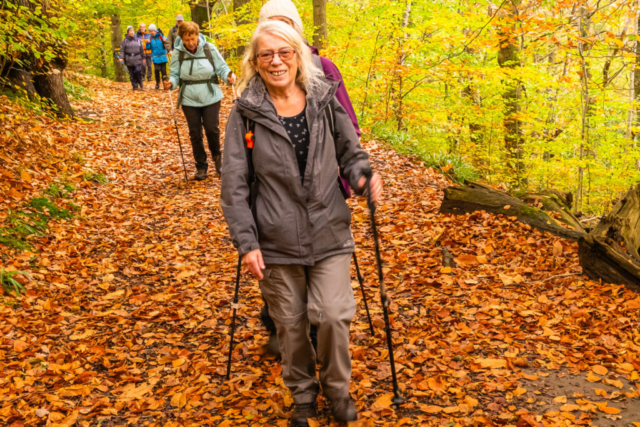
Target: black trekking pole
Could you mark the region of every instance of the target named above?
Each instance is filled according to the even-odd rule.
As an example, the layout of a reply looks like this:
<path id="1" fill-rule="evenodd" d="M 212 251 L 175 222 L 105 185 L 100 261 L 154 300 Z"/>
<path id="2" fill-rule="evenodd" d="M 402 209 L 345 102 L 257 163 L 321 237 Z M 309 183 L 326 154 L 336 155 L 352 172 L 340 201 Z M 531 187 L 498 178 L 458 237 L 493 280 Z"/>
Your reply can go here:
<path id="1" fill-rule="evenodd" d="M 353 254 L 353 259 L 356 271 L 357 278 L 359 282 L 362 294 L 364 304 L 370 328 L 371 334 L 373 336 L 375 336 L 374 328 L 372 322 L 369 310 L 365 292 L 364 285 L 364 277 L 361 275 L 357 259 L 355 252 Z"/>
<path id="2" fill-rule="evenodd" d="M 179 144 L 181 157 L 182 159 L 185 181 L 188 182 L 188 178 L 187 174 L 186 165 L 183 152 L 179 131 L 172 98 L 171 97 L 171 90 L 167 91 L 170 102 L 172 114 Z M 164 76 L 162 81 L 167 81 L 169 77 Z"/>
<path id="3" fill-rule="evenodd" d="M 232 306 L 233 308 L 233 312 L 231 325 L 230 344 L 229 350 L 227 370 L 227 375 L 226 377 L 229 381 L 231 373 L 231 367 L 233 347 L 234 343 L 235 323 L 236 316 L 238 307 L 239 293 L 240 279 L 242 262 L 242 258 L 239 256 L 238 264 L 237 269 L 237 275 L 234 298 Z"/>
<path id="4" fill-rule="evenodd" d="M 371 222 L 374 241 L 380 290 L 381 303 L 383 311 L 388 349 L 391 370 L 394 396 L 392 402 L 396 404 L 400 404 L 404 402 L 404 398 L 400 394 L 397 379 L 390 326 L 388 312 L 390 301 L 387 295 L 384 281 L 380 248 L 375 218 L 376 206 L 372 199 L 371 186 L 372 172 L 368 167 L 364 172 L 366 179 L 367 202 L 371 215 Z"/>

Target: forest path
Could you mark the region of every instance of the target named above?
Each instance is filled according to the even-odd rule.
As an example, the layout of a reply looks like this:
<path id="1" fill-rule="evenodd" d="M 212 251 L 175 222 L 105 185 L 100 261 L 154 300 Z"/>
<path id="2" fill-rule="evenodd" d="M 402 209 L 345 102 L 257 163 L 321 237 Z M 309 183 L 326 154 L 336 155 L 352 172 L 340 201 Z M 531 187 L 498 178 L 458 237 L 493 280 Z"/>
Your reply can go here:
<path id="1" fill-rule="evenodd" d="M 86 183 L 74 194 L 85 219 L 56 223 L 48 240 L 41 245 L 37 266 L 22 262 L 38 279 L 19 307 L 0 306 L 1 351 L 0 418 L 10 425 L 129 425 L 152 426 L 203 425 L 286 425 L 291 400 L 280 378 L 280 362 L 263 354 L 267 335 L 259 320 L 261 300 L 256 281 L 243 274 L 231 383 L 225 381 L 231 311 L 237 255 L 232 247 L 219 202 L 220 180 L 214 174 L 204 182 L 185 182 L 167 94 L 161 91 L 132 92 L 127 84 L 94 83 L 93 101 L 75 104 L 80 114 L 96 121 L 68 124 L 70 146 L 86 159 L 86 167 L 104 172 L 111 182 L 101 186 Z M 390 374 L 378 293 L 368 212 L 363 198 L 350 199 L 354 232 L 377 336 L 370 336 L 359 289 L 353 284 L 359 309 L 351 331 L 353 362 L 352 394 L 361 410 L 358 425 L 455 425 L 550 425 L 554 423 L 622 425 L 640 421 L 639 297 L 619 286 L 601 285 L 579 276 L 556 277 L 580 272 L 576 245 L 505 218 L 481 213 L 458 217 L 437 214 L 446 178 L 371 140 L 363 144 L 387 184 L 378 216 L 392 316 L 399 382 L 408 401 L 402 408 L 392 408 Z M 180 111 L 177 115 L 190 178 L 195 173 L 185 119 Z M 454 255 L 457 268 L 442 267 L 443 245 Z M 329 414 L 323 398 L 318 425 L 329 425 Z M 223 128 L 232 103 L 226 98 L 220 111 Z"/>

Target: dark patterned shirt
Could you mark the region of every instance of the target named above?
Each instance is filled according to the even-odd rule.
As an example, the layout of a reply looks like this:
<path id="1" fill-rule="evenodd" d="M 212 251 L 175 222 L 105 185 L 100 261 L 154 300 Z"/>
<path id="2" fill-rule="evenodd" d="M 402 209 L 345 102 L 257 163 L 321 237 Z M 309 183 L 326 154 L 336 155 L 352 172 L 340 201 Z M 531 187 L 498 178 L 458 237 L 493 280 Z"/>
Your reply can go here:
<path id="1" fill-rule="evenodd" d="M 310 135 L 306 119 L 306 108 L 299 114 L 293 117 L 287 117 L 277 116 L 284 127 L 294 147 L 302 182 L 304 182 L 304 175 L 306 168 L 310 142 Z"/>

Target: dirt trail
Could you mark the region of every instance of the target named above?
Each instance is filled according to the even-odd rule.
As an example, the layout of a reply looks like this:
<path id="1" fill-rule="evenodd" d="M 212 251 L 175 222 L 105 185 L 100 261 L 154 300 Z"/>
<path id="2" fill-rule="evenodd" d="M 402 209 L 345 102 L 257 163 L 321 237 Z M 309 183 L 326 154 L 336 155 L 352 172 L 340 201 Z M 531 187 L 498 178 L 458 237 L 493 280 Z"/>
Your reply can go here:
<path id="1" fill-rule="evenodd" d="M 12 261 L 37 277 L 19 306 L 0 305 L 0 419 L 3 425 L 169 426 L 188 425 L 286 425 L 291 400 L 281 380 L 279 362 L 262 354 L 267 336 L 258 319 L 261 301 L 256 282 L 243 275 L 240 317 L 231 384 L 224 380 L 236 260 L 219 204 L 220 178 L 185 183 L 166 93 L 159 91 L 131 92 L 126 85 L 95 83 L 93 101 L 75 105 L 95 122 L 69 124 L 70 144 L 87 159 L 86 167 L 104 172 L 111 182 L 101 186 L 86 184 L 74 194 L 84 217 L 54 225 L 34 264 L 26 255 Z M 577 246 L 506 219 L 480 213 L 456 218 L 437 214 L 446 178 L 372 141 L 363 144 L 386 181 L 385 197 L 379 211 L 387 284 L 390 290 L 399 378 L 408 401 L 401 409 L 390 406 L 390 378 L 365 200 L 352 198 L 353 226 L 377 335 L 371 338 L 359 292 L 355 293 L 360 309 L 352 328 L 353 376 L 351 390 L 360 410 L 361 420 L 353 425 L 563 425 L 580 424 L 640 426 L 640 362 L 639 297 L 621 287 L 590 282 L 578 275 L 558 278 L 552 276 L 579 273 Z M 177 113 L 190 176 L 195 173 L 184 115 Z M 457 268 L 442 268 L 442 247 L 453 253 Z M 323 399 L 318 425 L 330 425 Z M 232 103 L 225 99 L 220 117 L 223 126 Z M 562 256 L 553 256 L 555 242 L 562 245 Z"/>

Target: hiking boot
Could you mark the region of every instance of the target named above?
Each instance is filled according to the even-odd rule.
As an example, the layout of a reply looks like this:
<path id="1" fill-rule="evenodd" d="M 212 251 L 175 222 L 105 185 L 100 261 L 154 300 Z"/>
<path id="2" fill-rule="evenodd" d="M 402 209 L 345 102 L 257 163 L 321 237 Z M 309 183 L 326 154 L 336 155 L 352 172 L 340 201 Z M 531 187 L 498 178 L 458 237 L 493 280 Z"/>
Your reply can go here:
<path id="1" fill-rule="evenodd" d="M 219 154 L 218 155 L 214 157 L 215 167 L 216 171 L 219 176 L 221 175 L 221 168 L 222 156 L 223 155 Z"/>
<path id="2" fill-rule="evenodd" d="M 276 356 L 280 356 L 280 352 L 279 343 L 276 333 L 274 332 L 269 336 L 269 340 L 267 344 L 265 346 L 265 351 L 270 355 Z"/>
<path id="3" fill-rule="evenodd" d="M 317 401 L 301 404 L 295 404 L 292 413 L 290 421 L 290 427 L 309 427 L 308 418 L 313 418 L 317 417 Z"/>
<path id="4" fill-rule="evenodd" d="M 199 181 L 205 180 L 207 177 L 207 171 L 205 170 L 197 170 L 197 171 L 194 177 L 194 180 Z"/>
<path id="5" fill-rule="evenodd" d="M 334 418 L 337 422 L 345 423 L 357 420 L 357 411 L 355 405 L 352 401 L 348 396 L 347 398 L 343 398 L 337 399 L 331 401 L 331 412 Z"/>
<path id="6" fill-rule="evenodd" d="M 158 90 L 160 89 L 159 83 L 156 83 L 155 89 Z"/>

